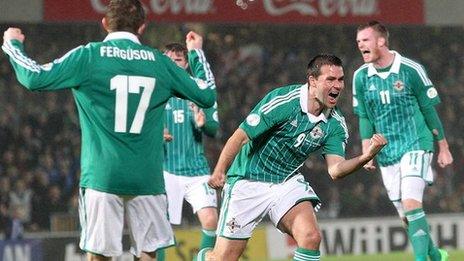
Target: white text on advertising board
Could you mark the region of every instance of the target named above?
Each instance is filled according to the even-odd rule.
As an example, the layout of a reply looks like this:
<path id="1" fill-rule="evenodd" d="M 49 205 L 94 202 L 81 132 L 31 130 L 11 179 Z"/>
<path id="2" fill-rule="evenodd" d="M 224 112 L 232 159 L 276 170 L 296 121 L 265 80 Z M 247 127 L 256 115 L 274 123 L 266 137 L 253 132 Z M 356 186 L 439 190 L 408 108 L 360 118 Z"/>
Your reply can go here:
<path id="1" fill-rule="evenodd" d="M 214 9 L 214 0 L 150 0 L 147 7 L 147 4 L 144 7 L 155 14 L 159 15 L 168 13 L 176 15 L 177 14 L 187 14 L 198 15 L 211 13 Z M 90 0 L 92 8 L 99 13 L 104 13 L 106 6 L 105 1 L 101 0 Z"/>
<path id="2" fill-rule="evenodd" d="M 306 16 L 320 16 L 329 17 L 334 15 L 338 15 L 342 17 L 349 16 L 371 16 L 379 13 L 378 0 L 263 0 L 264 8 L 269 15 L 276 16 L 284 15 L 290 12 L 294 11 Z"/>

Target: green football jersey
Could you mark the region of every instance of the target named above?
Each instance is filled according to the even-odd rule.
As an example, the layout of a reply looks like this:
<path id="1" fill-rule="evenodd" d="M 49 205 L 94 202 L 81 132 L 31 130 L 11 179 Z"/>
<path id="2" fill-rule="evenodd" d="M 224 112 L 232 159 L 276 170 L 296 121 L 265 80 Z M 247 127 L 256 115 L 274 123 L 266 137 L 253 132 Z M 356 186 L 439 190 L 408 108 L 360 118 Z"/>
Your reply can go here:
<path id="1" fill-rule="evenodd" d="M 214 136 L 219 126 L 217 107 L 216 103 L 212 108 L 203 109 L 205 116 L 205 125 L 200 128 L 196 126 L 194 118 L 194 113 L 192 108 L 193 104 L 189 101 L 178 98 L 171 98 L 166 105 L 165 112 L 165 126 L 173 137 L 173 141 L 165 142 L 165 147 L 164 170 L 174 175 L 187 176 L 193 176 L 210 175 L 210 170 L 209 165 L 204 153 L 203 138 L 203 134 L 210 136 Z"/>
<path id="2" fill-rule="evenodd" d="M 371 64 L 362 65 L 353 75 L 353 103 L 354 111 L 359 117 L 368 119 L 374 127 L 376 133 L 382 133 L 389 143 L 379 153 L 376 158 L 380 166 L 387 166 L 397 163 L 406 152 L 416 150 L 433 151 L 433 136 L 426 124 L 421 108 L 437 105 L 440 101 L 437 92 L 422 65 L 402 56 L 394 51 L 395 57 L 391 66 L 384 69 L 377 69 Z"/>
<path id="3" fill-rule="evenodd" d="M 242 147 L 228 171 L 228 177 L 239 176 L 247 179 L 265 182 L 280 183 L 290 176 L 299 172 L 300 168 L 311 153 L 321 149 L 323 155 L 331 154 L 345 157 L 345 148 L 348 137 L 348 132 L 344 118 L 338 109 L 326 110 L 317 117 L 308 112 L 308 84 L 304 85 L 291 85 L 275 89 L 265 96 L 251 112 L 240 126 L 246 133 L 250 141 Z"/>
<path id="4" fill-rule="evenodd" d="M 201 50 L 193 50 L 189 52 L 189 64 L 195 76 L 202 79 L 194 79 L 159 51 L 141 44 L 135 35 L 125 32 L 115 32 L 108 35 L 103 42 L 97 42 L 78 47 L 70 51 L 62 57 L 48 64 L 40 65 L 26 56 L 21 43 L 16 40 L 7 42 L 1 47 L 10 57 L 10 61 L 20 82 L 30 90 L 37 91 L 71 88 L 78 109 L 82 135 L 81 164 L 81 173 L 80 186 L 119 195 L 148 195 L 164 193 L 164 181 L 162 173 L 163 151 L 163 115 L 166 102 L 174 95 L 192 100 L 202 107 L 211 107 L 216 99 L 214 79 Z"/>

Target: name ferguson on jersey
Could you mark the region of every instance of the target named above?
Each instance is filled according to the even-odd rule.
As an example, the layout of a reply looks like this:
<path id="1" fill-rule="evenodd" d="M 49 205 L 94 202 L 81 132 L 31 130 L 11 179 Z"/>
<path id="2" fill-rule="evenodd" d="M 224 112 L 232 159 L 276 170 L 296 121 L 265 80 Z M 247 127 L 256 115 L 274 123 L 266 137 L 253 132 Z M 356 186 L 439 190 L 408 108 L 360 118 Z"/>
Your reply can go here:
<path id="1" fill-rule="evenodd" d="M 121 49 L 117 47 L 109 46 L 103 46 L 101 47 L 100 48 L 100 56 L 103 57 L 118 58 L 126 60 L 146 60 L 155 61 L 155 56 L 153 52 L 145 50 L 129 49 Z"/>

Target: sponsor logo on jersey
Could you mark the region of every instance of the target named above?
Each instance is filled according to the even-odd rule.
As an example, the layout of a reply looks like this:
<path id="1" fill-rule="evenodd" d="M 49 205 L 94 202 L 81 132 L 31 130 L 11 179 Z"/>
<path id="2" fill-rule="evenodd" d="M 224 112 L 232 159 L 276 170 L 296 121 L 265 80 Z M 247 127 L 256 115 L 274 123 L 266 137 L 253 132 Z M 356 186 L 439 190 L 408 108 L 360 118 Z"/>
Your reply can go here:
<path id="1" fill-rule="evenodd" d="M 251 126 L 253 126 L 253 127 L 258 125 L 260 121 L 260 116 L 257 114 L 253 113 L 249 115 L 248 116 L 246 119 L 247 124 Z"/>
<path id="2" fill-rule="evenodd" d="M 372 84 L 371 84 L 368 89 L 368 91 L 373 91 L 377 90 L 375 86 Z"/>
<path id="3" fill-rule="evenodd" d="M 169 103 L 167 104 L 166 105 L 165 109 L 167 110 L 171 110 L 172 108 L 170 104 Z"/>
<path id="4" fill-rule="evenodd" d="M 398 80 L 393 84 L 394 89 L 398 91 L 402 91 L 404 88 L 404 83 L 402 81 Z"/>
<path id="5" fill-rule="evenodd" d="M 292 127 L 297 127 L 297 119 L 295 119 L 289 123 L 291 124 L 290 125 L 294 126 Z"/>
<path id="6" fill-rule="evenodd" d="M 228 222 L 226 224 L 228 228 L 230 233 L 235 233 L 240 227 L 241 229 L 241 225 L 238 224 L 235 218 L 233 218 Z"/>
<path id="7" fill-rule="evenodd" d="M 436 96 L 437 98 L 438 93 L 436 89 L 437 88 L 432 87 L 428 89 L 427 92 L 427 96 L 431 99 L 435 98 Z"/>
<path id="8" fill-rule="evenodd" d="M 310 135 L 313 139 L 316 139 L 320 138 L 324 136 L 324 133 L 318 124 L 317 126 L 316 126 L 311 130 Z"/>

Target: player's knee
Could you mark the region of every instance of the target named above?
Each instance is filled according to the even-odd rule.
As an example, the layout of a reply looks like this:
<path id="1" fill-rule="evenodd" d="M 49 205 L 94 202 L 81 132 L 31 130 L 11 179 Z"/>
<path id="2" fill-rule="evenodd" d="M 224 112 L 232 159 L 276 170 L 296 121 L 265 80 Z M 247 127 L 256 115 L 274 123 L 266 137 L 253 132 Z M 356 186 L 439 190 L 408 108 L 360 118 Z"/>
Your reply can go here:
<path id="1" fill-rule="evenodd" d="M 206 215 L 202 215 L 200 218 L 200 222 L 202 226 L 203 229 L 210 230 L 214 230 L 216 229 L 218 220 L 217 213 L 209 213 Z"/>
<path id="2" fill-rule="evenodd" d="M 217 219 L 213 218 L 210 218 L 206 220 L 203 225 L 203 229 L 210 230 L 215 230 L 217 226 Z"/>
<path id="3" fill-rule="evenodd" d="M 321 241 L 321 234 L 319 230 L 316 229 L 314 230 L 301 231 L 298 235 L 294 235 L 295 240 L 296 240 L 299 247 L 310 249 L 318 249 Z"/>
<path id="4" fill-rule="evenodd" d="M 419 200 L 415 199 L 404 199 L 402 202 L 403 207 L 406 212 L 409 211 L 414 210 L 420 208 L 422 208 L 422 204 Z"/>

